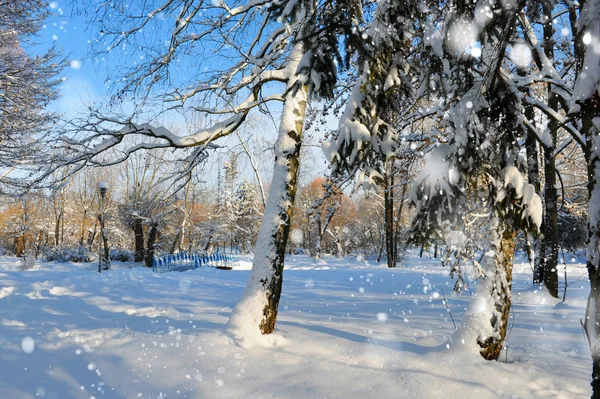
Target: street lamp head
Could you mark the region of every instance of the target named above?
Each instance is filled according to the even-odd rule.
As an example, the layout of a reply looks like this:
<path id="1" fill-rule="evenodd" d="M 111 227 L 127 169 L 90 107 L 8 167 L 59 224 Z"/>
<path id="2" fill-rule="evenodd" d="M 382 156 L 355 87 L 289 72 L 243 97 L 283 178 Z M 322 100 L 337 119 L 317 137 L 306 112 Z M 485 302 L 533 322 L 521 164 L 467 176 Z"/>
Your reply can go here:
<path id="1" fill-rule="evenodd" d="M 98 192 L 103 199 L 108 191 L 109 187 L 108 183 L 104 182 L 100 182 L 99 184 L 98 182 Z"/>

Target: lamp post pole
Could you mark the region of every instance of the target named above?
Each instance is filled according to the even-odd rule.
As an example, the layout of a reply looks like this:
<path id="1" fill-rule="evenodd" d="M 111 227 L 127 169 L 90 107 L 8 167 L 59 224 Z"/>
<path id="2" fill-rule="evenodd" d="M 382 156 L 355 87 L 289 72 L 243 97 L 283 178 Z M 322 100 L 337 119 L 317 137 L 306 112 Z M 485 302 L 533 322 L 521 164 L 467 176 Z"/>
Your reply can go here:
<path id="1" fill-rule="evenodd" d="M 99 255 L 98 272 L 101 273 L 102 269 L 102 254 L 104 238 L 104 200 L 109 187 L 106 182 L 99 182 L 98 185 L 98 191 L 100 198 L 101 202 L 100 209 L 100 226 L 99 249 Z"/>

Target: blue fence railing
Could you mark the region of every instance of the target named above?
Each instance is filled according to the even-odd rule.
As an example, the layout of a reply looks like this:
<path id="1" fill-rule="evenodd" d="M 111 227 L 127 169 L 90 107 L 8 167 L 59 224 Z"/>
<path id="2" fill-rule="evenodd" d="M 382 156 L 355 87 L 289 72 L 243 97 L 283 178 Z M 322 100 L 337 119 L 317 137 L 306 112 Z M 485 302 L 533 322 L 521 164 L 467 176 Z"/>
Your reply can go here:
<path id="1" fill-rule="evenodd" d="M 229 255 L 220 253 L 206 254 L 198 252 L 193 253 L 187 252 L 180 252 L 173 254 L 167 254 L 153 257 L 153 262 L 152 271 L 160 273 L 174 271 L 185 271 L 195 269 L 203 266 L 229 268 L 233 262 L 233 258 Z"/>

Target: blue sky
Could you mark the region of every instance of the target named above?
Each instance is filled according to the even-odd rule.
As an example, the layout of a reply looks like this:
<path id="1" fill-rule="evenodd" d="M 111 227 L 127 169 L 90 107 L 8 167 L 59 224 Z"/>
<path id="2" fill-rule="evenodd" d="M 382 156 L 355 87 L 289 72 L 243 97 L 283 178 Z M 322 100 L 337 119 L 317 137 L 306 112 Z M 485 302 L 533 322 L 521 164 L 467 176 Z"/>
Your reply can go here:
<path id="1" fill-rule="evenodd" d="M 49 6 L 54 15 L 49 18 L 40 33 L 40 47 L 47 48 L 55 42 L 71 62 L 69 67 L 64 70 L 65 81 L 62 86 L 62 97 L 53 105 L 59 111 L 69 114 L 73 110 L 82 111 L 84 103 L 89 103 L 100 97 L 105 96 L 107 92 L 104 82 L 106 76 L 105 69 L 91 60 L 86 59 L 88 48 L 88 41 L 92 32 L 86 30 L 86 24 L 85 17 L 81 15 L 75 15 L 72 11 L 69 2 L 52 1 Z"/>
<path id="2" fill-rule="evenodd" d="M 70 66 L 64 70 L 64 81 L 61 91 L 61 97 L 51 106 L 68 117 L 75 117 L 77 113 L 85 111 L 85 106 L 97 101 L 103 101 L 109 94 L 109 88 L 106 82 L 110 69 L 120 62 L 126 61 L 122 56 L 119 60 L 109 55 L 96 58 L 90 55 L 90 42 L 94 39 L 93 34 L 99 27 L 90 27 L 85 16 L 74 12 L 71 1 L 51 1 L 49 6 L 53 14 L 40 32 L 39 43 L 40 47 L 46 49 L 54 43 L 61 49 L 70 62 Z M 313 176 L 324 173 L 326 166 L 325 159 L 320 148 L 313 148 L 311 150 L 311 161 L 305 167 L 309 179 Z M 270 119 L 262 127 L 270 131 L 263 135 L 269 140 L 274 141 L 276 136 L 276 128 Z M 222 161 L 215 157 L 209 166 L 209 173 L 216 175 L 216 169 Z M 239 144 L 238 139 L 234 136 L 218 143 L 227 146 L 233 146 Z M 266 159 L 263 174 L 266 179 L 271 173 L 272 164 Z M 249 165 L 245 165 L 243 176 L 253 181 L 254 177 Z M 275 110 L 274 119 L 278 123 L 278 112 Z M 316 139 L 310 140 L 315 143 Z M 80 1 L 79 6 L 83 6 Z"/>

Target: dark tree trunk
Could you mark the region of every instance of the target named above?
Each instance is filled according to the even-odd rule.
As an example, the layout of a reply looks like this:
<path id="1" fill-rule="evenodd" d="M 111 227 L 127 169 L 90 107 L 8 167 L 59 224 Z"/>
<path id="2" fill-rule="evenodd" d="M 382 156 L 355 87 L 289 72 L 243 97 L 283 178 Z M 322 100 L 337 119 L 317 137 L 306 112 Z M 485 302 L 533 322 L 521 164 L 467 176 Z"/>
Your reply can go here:
<path id="1" fill-rule="evenodd" d="M 81 224 L 80 231 L 80 241 L 79 243 L 80 247 L 83 247 L 84 242 L 85 238 L 85 223 L 87 215 L 87 210 L 84 210 Z"/>
<path id="2" fill-rule="evenodd" d="M 392 169 L 390 165 L 388 168 L 388 173 L 386 179 L 386 186 L 384 192 L 384 208 L 385 214 L 384 218 L 385 222 L 385 237 L 387 260 L 387 264 L 389 268 L 394 268 L 396 265 L 394 238 L 394 217 L 393 213 L 394 209 L 393 204 L 394 199 L 393 192 L 394 179 L 391 175 Z M 393 162 L 393 157 L 390 163 L 391 165 Z"/>
<path id="3" fill-rule="evenodd" d="M 106 235 L 104 219 L 102 213 L 98 215 L 98 219 L 100 224 L 100 234 L 98 238 L 99 241 L 99 245 L 103 245 L 103 252 L 104 250 L 102 265 L 103 263 L 103 270 L 110 270 L 110 254 L 107 235 Z M 102 243 L 100 243 L 101 239 Z"/>
<path id="4" fill-rule="evenodd" d="M 61 223 L 62 219 L 62 215 L 59 213 L 58 213 L 55 218 L 55 244 L 57 247 L 60 243 Z"/>
<path id="5" fill-rule="evenodd" d="M 87 239 L 88 249 L 91 251 L 93 244 L 94 241 L 96 237 L 97 231 L 97 227 L 98 223 L 96 221 L 96 223 L 93 230 L 88 232 L 88 241 Z"/>
<path id="6" fill-rule="evenodd" d="M 383 229 L 380 228 L 380 239 L 379 250 L 377 259 L 377 263 L 379 263 L 381 260 L 383 253 L 383 252 L 385 245 L 385 235 Z"/>
<path id="7" fill-rule="evenodd" d="M 104 231 L 103 235 L 102 233 L 102 237 L 104 248 L 104 257 L 105 261 L 104 265 L 104 270 L 109 270 L 110 268 L 110 252 L 108 244 L 108 240 L 107 236 Z"/>
<path id="8" fill-rule="evenodd" d="M 400 233 L 401 229 L 400 226 L 404 204 L 408 191 L 409 184 L 405 183 L 402 189 L 397 212 L 397 217 L 395 225 L 394 242 L 394 250 L 396 266 L 398 261 L 399 255 L 399 245 L 401 238 Z M 401 250 L 404 251 L 404 246 Z"/>
<path id="9" fill-rule="evenodd" d="M 144 248 L 144 235 L 142 219 L 135 218 L 132 228 L 134 232 L 135 238 L 135 247 L 134 262 L 140 262 L 144 260 L 145 249 Z"/>
<path id="10" fill-rule="evenodd" d="M 544 253 L 542 254 L 543 274 L 543 281 L 550 294 L 554 297 L 558 298 L 558 258 L 559 246 L 558 223 L 557 193 L 556 184 L 556 174 L 555 159 L 552 154 L 554 151 L 554 146 L 544 149 L 545 191 L 544 189 L 545 205 L 545 215 L 543 229 L 543 241 Z"/>
<path id="11" fill-rule="evenodd" d="M 144 260 L 147 267 L 152 267 L 155 249 L 155 243 L 157 238 L 158 230 L 158 223 L 152 223 L 148 235 L 147 243 Z"/>
<path id="12" fill-rule="evenodd" d="M 15 237 L 15 256 L 18 257 L 23 257 L 25 248 L 25 239 L 24 235 L 20 235 L 20 236 Z"/>
<path id="13" fill-rule="evenodd" d="M 545 204 L 543 238 L 544 244 L 543 261 L 543 281 L 549 292 L 554 297 L 558 297 L 558 252 L 559 248 L 557 194 L 556 183 L 556 165 L 554 152 L 556 148 L 557 136 L 559 125 L 555 118 L 550 118 L 549 126 L 549 130 L 551 138 L 551 145 L 544 148 L 544 167 L 545 181 L 544 192 Z M 543 3 L 543 11 L 546 21 L 543 26 L 544 42 L 544 51 L 551 63 L 554 61 L 554 44 L 553 34 L 554 30 L 552 14 L 553 6 Z M 549 107 L 556 111 L 559 109 L 559 102 L 557 97 L 553 92 L 553 86 L 547 83 L 548 103 Z"/>

